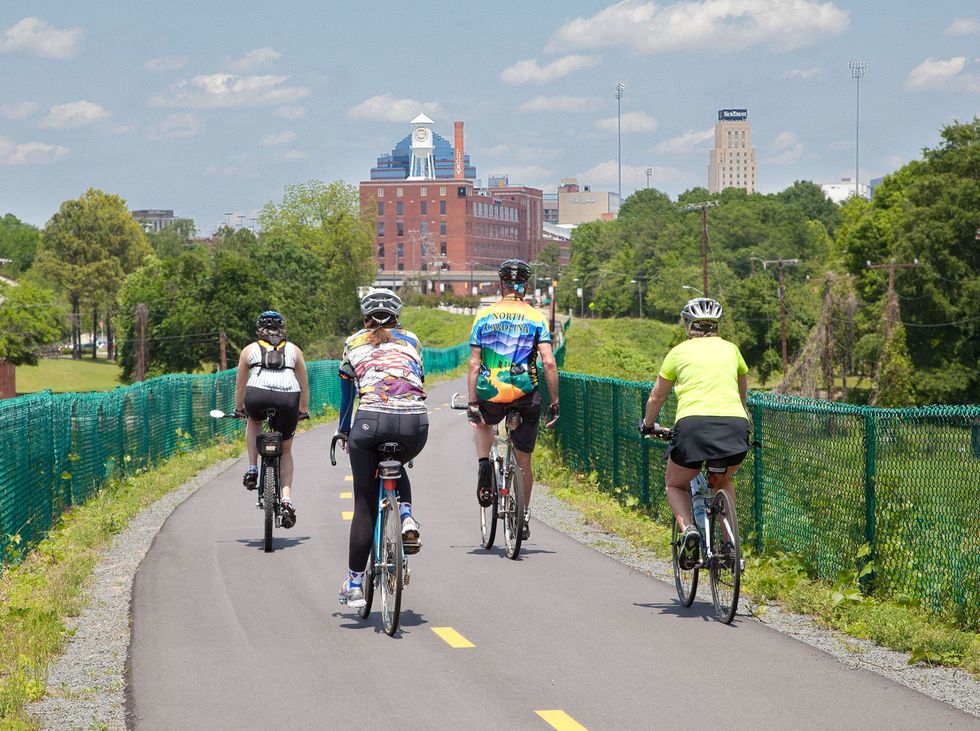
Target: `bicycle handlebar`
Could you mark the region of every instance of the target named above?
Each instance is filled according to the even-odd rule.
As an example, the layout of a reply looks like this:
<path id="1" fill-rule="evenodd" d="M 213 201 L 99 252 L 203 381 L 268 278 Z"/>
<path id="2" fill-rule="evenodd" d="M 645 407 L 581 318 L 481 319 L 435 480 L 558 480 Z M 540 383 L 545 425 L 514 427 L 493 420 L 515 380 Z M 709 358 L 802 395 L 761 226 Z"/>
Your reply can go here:
<path id="1" fill-rule="evenodd" d="M 332 466 L 336 466 L 335 450 L 337 442 L 341 441 L 345 443 L 348 441 L 348 437 L 342 433 L 338 432 L 334 434 L 334 435 L 331 441 L 330 450 L 330 458 Z"/>
<path id="2" fill-rule="evenodd" d="M 644 438 L 655 438 L 664 441 L 669 441 L 673 439 L 674 433 L 672 429 L 667 428 L 656 425 L 653 427 L 647 427 L 641 417 L 638 424 L 638 429 Z"/>
<path id="3" fill-rule="evenodd" d="M 458 405 L 456 400 L 462 396 L 456 391 L 452 396 L 450 404 L 450 408 L 454 410 L 462 410 L 464 411 L 468 409 L 468 404 L 464 404 Z"/>

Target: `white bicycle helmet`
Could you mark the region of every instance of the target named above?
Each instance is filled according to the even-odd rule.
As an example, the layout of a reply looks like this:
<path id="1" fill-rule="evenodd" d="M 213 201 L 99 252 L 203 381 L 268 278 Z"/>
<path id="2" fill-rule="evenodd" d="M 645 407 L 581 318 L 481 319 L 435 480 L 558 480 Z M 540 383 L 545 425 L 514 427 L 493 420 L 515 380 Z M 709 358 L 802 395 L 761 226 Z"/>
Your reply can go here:
<path id="1" fill-rule="evenodd" d="M 721 317 L 723 312 L 721 305 L 715 300 L 707 297 L 700 297 L 688 301 L 681 311 L 681 316 L 684 321 L 685 330 L 689 333 L 693 330 L 703 332 L 716 332 L 718 327 L 718 321 Z"/>
<path id="2" fill-rule="evenodd" d="M 360 304 L 362 315 L 366 318 L 371 318 L 380 325 L 387 326 L 396 323 L 402 309 L 402 301 L 396 293 L 388 289 L 376 289 L 369 292 L 361 299 Z"/>

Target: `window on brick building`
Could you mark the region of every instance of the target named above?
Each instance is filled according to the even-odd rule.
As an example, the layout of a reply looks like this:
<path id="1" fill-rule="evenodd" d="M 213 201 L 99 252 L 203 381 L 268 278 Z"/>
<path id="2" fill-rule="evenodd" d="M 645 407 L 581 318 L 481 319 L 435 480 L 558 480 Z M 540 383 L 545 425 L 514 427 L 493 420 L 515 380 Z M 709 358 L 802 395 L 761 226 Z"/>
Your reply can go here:
<path id="1" fill-rule="evenodd" d="M 446 201 L 444 200 L 440 200 L 439 205 L 439 211 L 440 215 L 445 215 L 446 213 Z"/>
<path id="2" fill-rule="evenodd" d="M 446 221 L 440 221 L 440 235 L 446 235 L 447 231 L 447 226 Z"/>
<path id="3" fill-rule="evenodd" d="M 379 201 L 377 204 L 377 215 L 379 216 L 383 216 L 384 214 L 384 203 Z"/>
<path id="4" fill-rule="evenodd" d="M 377 233 L 378 237 L 383 237 L 384 235 L 384 229 L 385 231 L 384 222 L 382 221 L 378 221 L 377 224 Z"/>
<path id="5" fill-rule="evenodd" d="M 427 201 L 421 201 L 420 204 L 420 211 L 421 215 L 427 215 Z"/>
<path id="6" fill-rule="evenodd" d="M 377 256 L 382 259 L 385 255 L 385 249 L 384 242 L 378 242 L 377 247 Z"/>
<path id="7" fill-rule="evenodd" d="M 404 245 L 402 242 L 398 242 L 396 246 L 396 256 L 400 258 L 404 256 Z"/>
<path id="8" fill-rule="evenodd" d="M 403 188 L 397 188 L 396 191 L 396 196 L 399 197 L 403 197 Z"/>
<path id="9" fill-rule="evenodd" d="M 401 200 L 396 203 L 396 215 L 400 216 L 404 214 L 404 204 Z"/>
<path id="10" fill-rule="evenodd" d="M 440 255 L 445 256 L 447 255 L 447 242 L 445 241 L 441 241 L 440 244 Z"/>

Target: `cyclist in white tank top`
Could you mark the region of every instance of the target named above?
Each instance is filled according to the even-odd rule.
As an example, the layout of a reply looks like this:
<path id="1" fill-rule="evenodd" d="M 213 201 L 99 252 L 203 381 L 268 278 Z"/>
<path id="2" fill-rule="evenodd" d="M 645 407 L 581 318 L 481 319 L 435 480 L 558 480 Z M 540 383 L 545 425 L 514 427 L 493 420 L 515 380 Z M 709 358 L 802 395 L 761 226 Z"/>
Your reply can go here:
<path id="1" fill-rule="evenodd" d="M 236 383 L 236 412 L 247 414 L 246 441 L 250 466 L 243 479 L 244 486 L 250 490 L 256 489 L 258 476 L 258 453 L 256 439 L 268 409 L 275 409 L 276 413 L 270 420 L 272 427 L 283 435 L 283 452 L 280 459 L 282 522 L 283 528 L 291 528 L 295 523 L 295 508 L 291 500 L 291 489 L 294 467 L 291 451 L 292 441 L 299 418 L 308 415 L 309 387 L 304 357 L 301 349 L 286 340 L 285 320 L 277 311 L 266 311 L 261 314 L 256 322 L 257 341 L 246 346 L 240 353 Z"/>

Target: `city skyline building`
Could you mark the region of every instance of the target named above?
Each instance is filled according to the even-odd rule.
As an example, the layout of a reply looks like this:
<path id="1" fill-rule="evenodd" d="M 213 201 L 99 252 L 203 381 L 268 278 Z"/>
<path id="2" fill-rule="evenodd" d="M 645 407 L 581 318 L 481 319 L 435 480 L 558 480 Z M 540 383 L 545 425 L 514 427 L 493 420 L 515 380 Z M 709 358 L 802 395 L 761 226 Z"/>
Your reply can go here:
<path id="1" fill-rule="evenodd" d="M 714 132 L 714 148 L 709 152 L 708 175 L 708 192 L 718 193 L 727 188 L 735 187 L 743 189 L 750 193 L 758 193 L 758 169 L 756 151 L 751 144 L 751 131 L 747 109 L 720 109 Z"/>

